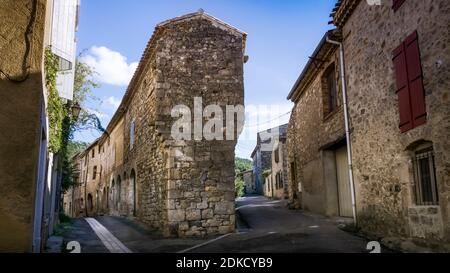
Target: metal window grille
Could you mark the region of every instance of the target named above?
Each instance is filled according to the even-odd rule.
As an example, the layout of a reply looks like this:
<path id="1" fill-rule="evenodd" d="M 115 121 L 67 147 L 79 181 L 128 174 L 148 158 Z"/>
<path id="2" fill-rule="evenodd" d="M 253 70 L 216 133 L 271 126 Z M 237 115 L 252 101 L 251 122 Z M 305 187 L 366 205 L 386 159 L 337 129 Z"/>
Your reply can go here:
<path id="1" fill-rule="evenodd" d="M 414 160 L 415 183 L 416 203 L 418 205 L 424 206 L 431 205 L 438 205 L 439 203 L 438 192 L 437 187 L 435 166 L 433 150 L 429 149 L 424 151 L 416 153 Z"/>

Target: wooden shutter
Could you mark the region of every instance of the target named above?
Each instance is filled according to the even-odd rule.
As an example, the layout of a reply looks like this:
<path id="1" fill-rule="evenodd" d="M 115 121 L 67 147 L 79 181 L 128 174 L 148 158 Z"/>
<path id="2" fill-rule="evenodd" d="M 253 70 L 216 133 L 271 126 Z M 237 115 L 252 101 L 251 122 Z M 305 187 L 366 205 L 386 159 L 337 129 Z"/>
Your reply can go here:
<path id="1" fill-rule="evenodd" d="M 394 50 L 394 57 L 393 59 L 396 77 L 396 84 L 397 88 L 396 92 L 398 97 L 400 120 L 399 125 L 401 132 L 405 132 L 413 128 L 411 109 L 410 96 L 409 92 L 408 79 L 406 65 L 406 60 L 405 56 L 404 43 Z"/>
<path id="2" fill-rule="evenodd" d="M 401 132 L 405 132 L 425 123 L 426 123 L 426 115 L 425 98 L 423 84 L 423 80 L 417 32 L 414 32 L 398 47 L 393 51 L 393 59 L 396 77 L 396 82 L 397 88 L 396 92 L 398 96 L 399 104 L 400 123 L 399 125 Z"/>
<path id="3" fill-rule="evenodd" d="M 425 94 L 423 84 L 423 78 L 421 62 L 420 53 L 418 42 L 418 37 L 417 32 L 415 32 L 407 38 L 405 42 L 405 51 L 407 66 L 407 71 L 409 82 L 410 95 L 411 107 L 412 115 L 413 127 L 416 127 L 426 123 L 426 115 Z"/>
<path id="4" fill-rule="evenodd" d="M 397 11 L 400 7 L 405 1 L 406 0 L 393 0 L 393 7 L 392 7 L 394 11 Z"/>

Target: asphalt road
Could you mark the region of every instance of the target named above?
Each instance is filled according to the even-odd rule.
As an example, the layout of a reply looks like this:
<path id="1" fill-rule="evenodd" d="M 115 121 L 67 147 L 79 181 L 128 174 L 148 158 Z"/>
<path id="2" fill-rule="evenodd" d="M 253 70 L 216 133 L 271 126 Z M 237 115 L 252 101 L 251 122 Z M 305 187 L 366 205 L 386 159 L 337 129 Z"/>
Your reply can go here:
<path id="1" fill-rule="evenodd" d="M 343 231 L 338 228 L 338 224 L 347 219 L 331 219 L 299 211 L 287 209 L 283 202 L 271 200 L 261 196 L 251 196 L 238 199 L 236 203 L 238 218 L 238 227 L 236 233 L 214 238 L 202 239 L 165 239 L 159 232 L 150 230 L 131 220 L 118 217 L 96 217 L 97 221 L 133 252 L 148 253 L 166 253 L 181 252 L 204 253 L 366 253 L 367 240 Z M 75 219 L 72 227 L 64 236 L 65 243 L 76 240 L 80 243 L 82 252 L 87 253 L 109 252 L 84 219 Z"/>
<path id="2" fill-rule="evenodd" d="M 236 205 L 240 219 L 238 232 L 214 243 L 196 249 L 191 252 L 226 253 L 230 252 L 237 253 L 367 253 L 366 247 L 368 242 L 364 239 L 353 235 L 343 231 L 338 228 L 338 224 L 350 220 L 348 219 L 331 219 L 298 211 L 287 209 L 283 201 L 273 201 L 261 196 L 252 196 L 238 199 Z"/>

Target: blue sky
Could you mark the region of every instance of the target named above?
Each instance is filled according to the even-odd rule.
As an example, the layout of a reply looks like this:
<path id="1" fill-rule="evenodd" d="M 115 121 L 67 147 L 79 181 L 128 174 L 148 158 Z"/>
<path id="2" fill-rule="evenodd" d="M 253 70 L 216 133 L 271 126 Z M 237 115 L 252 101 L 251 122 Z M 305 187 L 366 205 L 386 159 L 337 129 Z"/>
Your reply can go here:
<path id="1" fill-rule="evenodd" d="M 80 21 L 77 35 L 78 51 L 86 50 L 85 61 L 96 68 L 100 74 L 98 80 L 102 86 L 93 92 L 104 102 L 100 105 L 87 105 L 97 111 L 105 128 L 112 116 L 125 91 L 129 80 L 157 23 L 177 16 L 203 9 L 208 13 L 248 33 L 246 53 L 251 58 L 245 65 L 245 105 L 278 105 L 279 109 L 265 111 L 267 115 L 262 114 L 246 123 L 252 128 L 260 130 L 269 128 L 288 121 L 288 113 L 292 105 L 285 99 L 298 76 L 323 35 L 332 26 L 328 25 L 329 16 L 336 0 L 288 0 L 282 1 L 270 0 L 170 0 L 160 1 L 138 0 L 121 1 L 115 0 L 81 0 Z M 248 137 L 250 129 L 240 139 L 236 149 L 237 156 L 248 158 L 256 142 L 254 137 Z M 100 135 L 94 132 L 83 132 L 76 134 L 75 139 L 90 142 Z M 272 120 L 283 114 L 280 120 Z"/>

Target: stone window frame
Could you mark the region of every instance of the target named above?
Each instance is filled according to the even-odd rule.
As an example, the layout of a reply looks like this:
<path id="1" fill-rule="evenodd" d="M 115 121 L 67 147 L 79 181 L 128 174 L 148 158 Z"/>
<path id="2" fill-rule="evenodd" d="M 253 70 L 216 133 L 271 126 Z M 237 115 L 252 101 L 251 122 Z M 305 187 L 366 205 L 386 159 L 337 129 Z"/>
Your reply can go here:
<path id="1" fill-rule="evenodd" d="M 321 76 L 322 103 L 323 115 L 323 121 L 327 120 L 332 116 L 339 111 L 340 107 L 341 107 L 339 99 L 339 91 L 337 70 L 336 63 L 333 61 L 327 65 Z M 330 110 L 330 90 L 328 86 L 328 77 L 330 74 L 334 74 L 335 97 L 334 100 L 335 101 L 333 110 Z"/>
<path id="2" fill-rule="evenodd" d="M 275 163 L 279 163 L 280 159 L 280 154 L 279 156 L 280 151 L 278 146 L 274 151 L 274 159 Z"/>
<path id="3" fill-rule="evenodd" d="M 97 176 L 97 166 L 95 166 L 97 165 L 93 166 L 93 173 L 92 180 L 95 180 Z"/>
<path id="4" fill-rule="evenodd" d="M 412 188 L 414 204 L 417 206 L 439 206 L 439 190 L 436 172 L 436 165 L 433 144 L 432 142 L 424 142 L 417 145 L 411 150 L 413 170 L 413 183 Z M 424 185 L 422 184 L 423 174 L 419 167 L 419 160 L 427 160 L 429 174 L 430 178 L 429 192 L 431 201 L 425 201 L 424 195 L 422 193 Z"/>
<path id="5" fill-rule="evenodd" d="M 130 146 L 130 150 L 134 150 L 133 149 L 135 145 L 136 129 L 135 119 L 133 119 L 130 123 L 130 129 L 129 134 L 130 140 L 129 144 Z"/>

